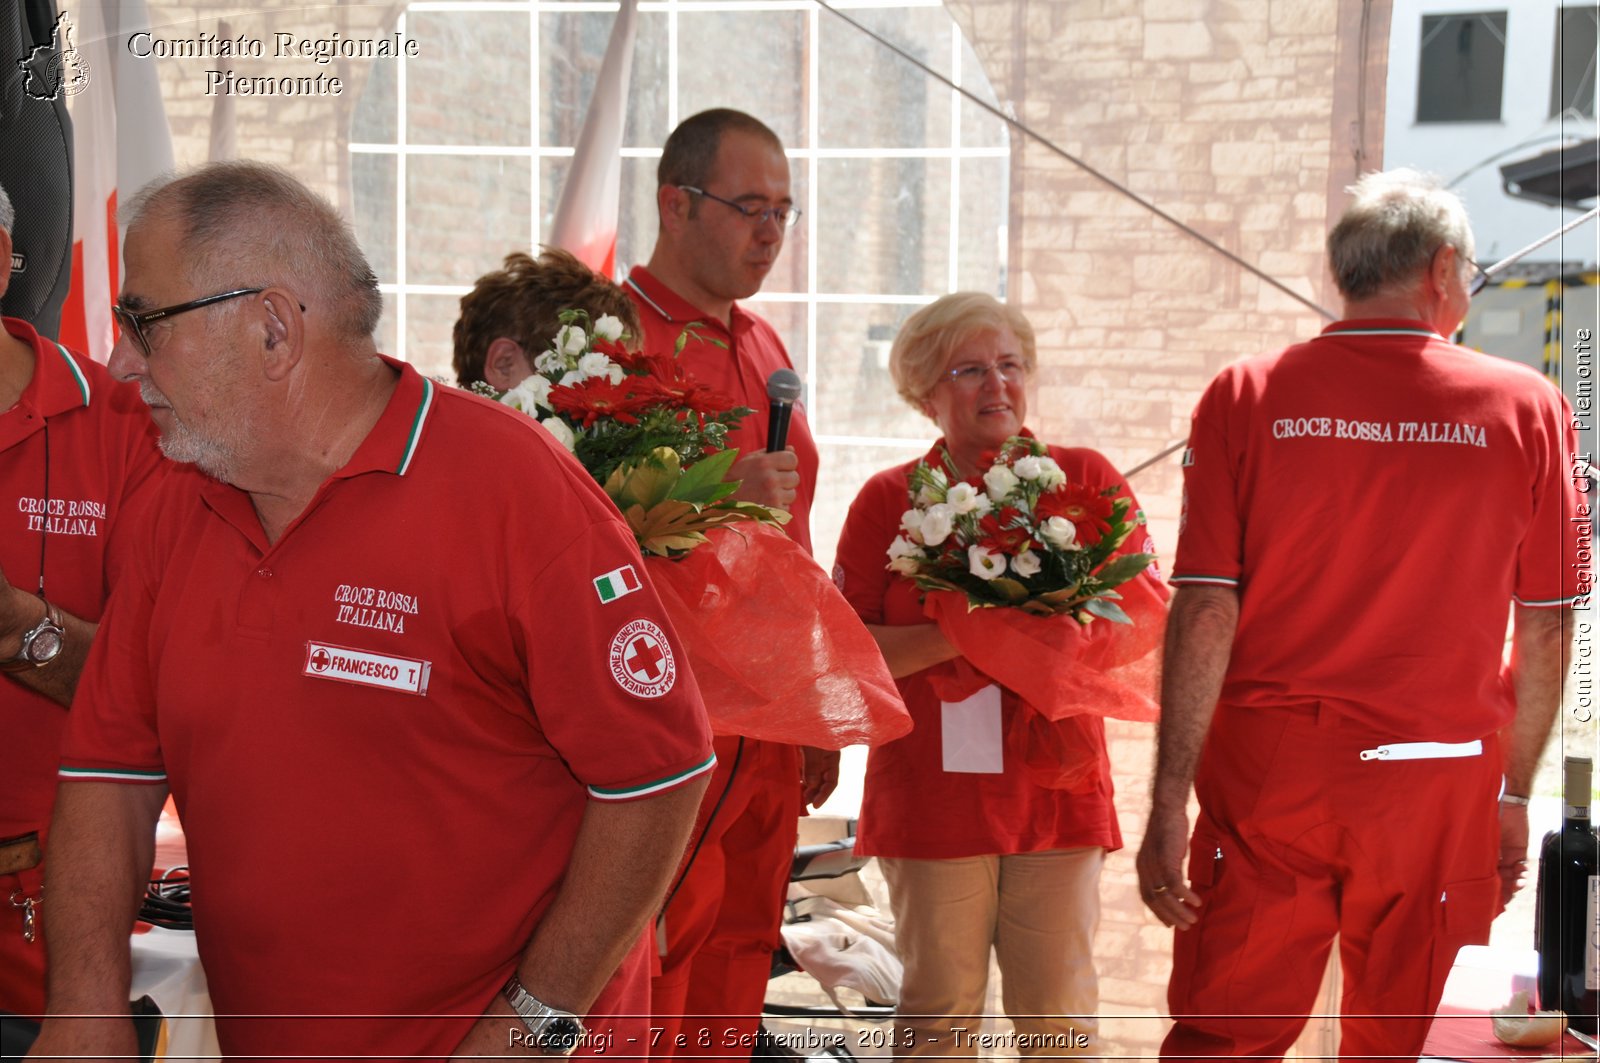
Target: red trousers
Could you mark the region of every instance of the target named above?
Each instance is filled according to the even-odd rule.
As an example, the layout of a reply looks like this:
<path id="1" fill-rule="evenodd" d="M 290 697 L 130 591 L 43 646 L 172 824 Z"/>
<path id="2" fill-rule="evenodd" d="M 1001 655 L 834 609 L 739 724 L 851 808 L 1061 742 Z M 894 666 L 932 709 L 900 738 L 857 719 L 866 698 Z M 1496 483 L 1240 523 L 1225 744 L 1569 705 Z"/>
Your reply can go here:
<path id="1" fill-rule="evenodd" d="M 748 739 L 718 738 L 713 744 L 719 762 L 704 797 L 687 855 L 688 871 L 669 900 L 657 929 L 661 971 L 652 984 L 652 1055 L 749 1057 L 760 1018 L 774 951 L 780 946 L 784 901 L 796 841 L 801 792 L 799 750 L 792 746 Z"/>
<path id="2" fill-rule="evenodd" d="M 31 944 L 23 936 L 23 909 L 17 906 L 26 898 L 42 900 L 43 864 L 37 867 L 13 874 L 0 875 L 0 1011 L 37 1017 L 44 1015 L 45 976 L 44 908 L 41 903 L 36 912 L 35 937 Z"/>
<path id="3" fill-rule="evenodd" d="M 1457 951 L 1462 945 L 1485 942 L 1499 903 L 1497 795 L 1503 769 L 1497 739 L 1486 737 L 1481 755 L 1459 759 L 1361 760 L 1360 751 L 1404 739 L 1372 733 L 1330 712 L 1258 711 L 1218 707 L 1195 782 L 1202 810 L 1190 851 L 1189 878 L 1203 900 L 1198 924 L 1176 935 L 1168 1004 L 1176 1023 L 1162 1046 L 1163 1059 L 1227 1056 L 1280 1057 L 1301 1033 L 1315 1000 L 1334 938 L 1338 935 L 1344 982 L 1340 1056 L 1418 1056 Z"/>

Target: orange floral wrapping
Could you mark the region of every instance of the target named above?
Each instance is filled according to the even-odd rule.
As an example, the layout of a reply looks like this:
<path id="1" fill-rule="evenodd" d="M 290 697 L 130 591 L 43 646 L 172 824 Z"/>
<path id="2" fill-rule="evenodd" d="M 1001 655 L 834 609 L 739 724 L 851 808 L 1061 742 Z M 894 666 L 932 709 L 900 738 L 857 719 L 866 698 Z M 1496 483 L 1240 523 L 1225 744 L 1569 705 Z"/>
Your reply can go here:
<path id="1" fill-rule="evenodd" d="M 1120 586 L 1121 606 L 1133 621 L 1130 626 L 1098 619 L 1085 627 L 1068 616 L 1042 617 L 1003 607 L 969 609 L 965 595 L 944 590 L 927 594 L 923 609 L 963 656 L 942 666 L 931 679 L 935 693 L 944 701 L 961 700 L 994 682 L 1017 694 L 1023 702 L 1006 735 L 1008 751 L 1042 785 L 1073 791 L 1089 791 L 1110 775 L 1103 739 L 1105 717 L 1147 722 L 1158 717 L 1159 652 L 1165 629 L 1167 587 L 1147 574 Z"/>
<path id="2" fill-rule="evenodd" d="M 713 732 L 835 750 L 850 744 L 876 745 L 908 733 L 912 723 L 874 640 L 820 567 L 783 533 L 770 527 L 748 523 L 709 532 L 710 540 L 676 561 L 647 556 L 646 570 L 671 619 L 709 710 Z"/>

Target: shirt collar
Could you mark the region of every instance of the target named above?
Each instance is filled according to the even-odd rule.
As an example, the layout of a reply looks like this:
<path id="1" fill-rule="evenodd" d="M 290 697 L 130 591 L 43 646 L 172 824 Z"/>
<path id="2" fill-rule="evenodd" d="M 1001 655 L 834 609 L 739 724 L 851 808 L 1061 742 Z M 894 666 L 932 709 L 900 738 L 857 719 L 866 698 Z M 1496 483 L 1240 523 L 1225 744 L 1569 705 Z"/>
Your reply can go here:
<path id="1" fill-rule="evenodd" d="M 720 320 L 689 303 L 654 276 L 643 266 L 634 266 L 624 283 L 635 293 L 648 309 L 664 320 L 676 324 L 685 325 L 693 323 L 727 335 L 742 335 L 750 326 L 753 319 L 737 302 L 731 305 L 731 330 Z"/>
<path id="2" fill-rule="evenodd" d="M 55 416 L 73 409 L 87 407 L 91 404 L 92 391 L 89 379 L 80 367 L 61 345 L 41 337 L 31 325 L 19 318 L 2 318 L 6 332 L 32 346 L 36 354 L 33 377 L 23 391 L 21 401 L 46 417 Z"/>
<path id="3" fill-rule="evenodd" d="M 1406 335 L 1443 340 L 1447 339 L 1427 325 L 1415 319 L 1355 319 L 1335 322 L 1327 326 L 1317 338 L 1335 338 L 1343 336 L 1385 335 Z"/>
<path id="4" fill-rule="evenodd" d="M 368 472 L 384 472 L 405 476 L 419 449 L 423 435 L 437 397 L 437 385 L 407 364 L 380 354 L 385 364 L 399 372 L 400 377 L 396 387 L 379 419 L 347 463 L 335 474 L 335 478 L 348 478 Z"/>

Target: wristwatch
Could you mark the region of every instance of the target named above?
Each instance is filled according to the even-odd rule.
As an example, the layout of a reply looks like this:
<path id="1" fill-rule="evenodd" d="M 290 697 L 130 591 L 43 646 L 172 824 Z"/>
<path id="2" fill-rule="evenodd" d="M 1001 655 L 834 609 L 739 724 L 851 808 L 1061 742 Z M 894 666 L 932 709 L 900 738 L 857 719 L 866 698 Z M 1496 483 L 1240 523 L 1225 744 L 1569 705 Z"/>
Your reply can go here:
<path id="1" fill-rule="evenodd" d="M 63 648 L 65 634 L 59 613 L 54 606 L 46 602 L 46 615 L 35 626 L 23 634 L 19 654 L 0 663 L 0 672 L 11 673 L 21 672 L 47 665 L 57 657 Z"/>
<path id="2" fill-rule="evenodd" d="M 502 990 L 502 995 L 519 1016 L 540 1052 L 546 1055 L 566 1056 L 571 1054 L 585 1035 L 586 1031 L 581 1019 L 576 1015 L 550 1007 L 529 994 L 513 972 Z"/>

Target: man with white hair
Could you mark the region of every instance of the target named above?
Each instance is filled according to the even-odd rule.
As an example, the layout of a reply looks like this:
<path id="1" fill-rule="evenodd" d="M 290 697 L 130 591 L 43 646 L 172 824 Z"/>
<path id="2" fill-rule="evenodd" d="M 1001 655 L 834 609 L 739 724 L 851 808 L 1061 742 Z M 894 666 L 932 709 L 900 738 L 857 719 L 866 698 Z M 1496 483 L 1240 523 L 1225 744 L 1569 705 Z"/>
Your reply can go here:
<path id="1" fill-rule="evenodd" d="M 25 320 L 4 316 L 0 330 L 0 677 L 0 857 L 0 897 L 10 901 L 0 912 L 0 1011 L 38 1016 L 44 1008 L 44 971 L 42 861 L 67 710 L 107 596 L 114 568 L 107 549 L 130 495 L 160 464 L 153 427 L 133 387 L 116 383 L 102 366 L 43 337 Z M 4 189 L 0 187 L 0 297 L 11 280 L 14 209 Z"/>
<path id="2" fill-rule="evenodd" d="M 1417 1056 L 1459 946 L 1486 941 L 1491 920 L 1519 885 L 1528 846 L 1527 793 L 1559 703 L 1569 650 L 1570 608 L 1580 595 L 1574 518 L 1589 516 L 1568 475 L 1576 448 L 1570 409 L 1557 389 L 1530 369 L 1456 346 L 1447 339 L 1464 319 L 1476 270 L 1467 215 L 1458 199 L 1427 176 L 1403 170 L 1362 177 L 1326 244 L 1344 315 L 1313 340 L 1226 367 L 1199 400 L 1185 457 L 1185 504 L 1174 571 L 1152 809 L 1137 863 L 1143 901 L 1177 933 L 1168 1002 L 1175 1021 L 1162 1057 L 1280 1057 L 1304 1027 L 1337 935 L 1344 977 L 1340 1056 Z M 1186 805 L 1192 781 L 1201 805 L 1185 878 Z M 1508 614 L 1515 618 L 1512 661 L 1501 673 Z"/>
<path id="3" fill-rule="evenodd" d="M 643 564 L 628 526 L 580 466 L 535 422 L 378 355 L 371 337 L 382 309 L 376 281 L 348 226 L 331 206 L 282 171 L 251 162 L 216 163 L 145 190 L 132 204 L 113 370 L 138 381 L 168 455 L 208 474 L 163 483 L 154 519 L 132 540 L 127 570 L 81 682 L 62 758 L 51 875 L 50 1011 L 37 1051 L 101 1056 L 129 1051 L 130 1025 L 96 1018 L 127 1008 L 128 935 L 152 848 L 152 826 L 170 785 L 187 834 L 196 934 L 226 1056 L 395 1058 L 642 1051 L 649 954 L 645 930 L 680 854 L 712 761 L 705 710 L 650 585 L 607 599 L 596 585 Z"/>

